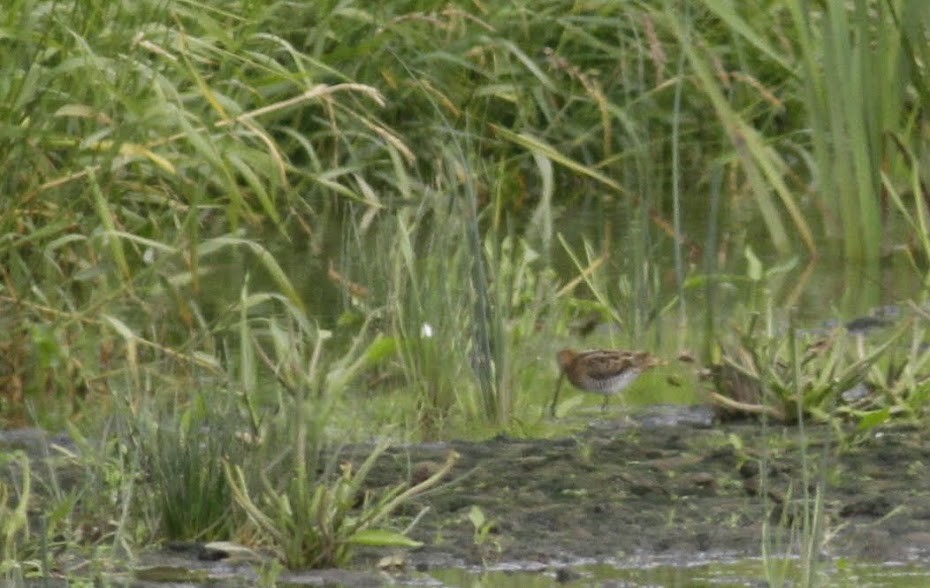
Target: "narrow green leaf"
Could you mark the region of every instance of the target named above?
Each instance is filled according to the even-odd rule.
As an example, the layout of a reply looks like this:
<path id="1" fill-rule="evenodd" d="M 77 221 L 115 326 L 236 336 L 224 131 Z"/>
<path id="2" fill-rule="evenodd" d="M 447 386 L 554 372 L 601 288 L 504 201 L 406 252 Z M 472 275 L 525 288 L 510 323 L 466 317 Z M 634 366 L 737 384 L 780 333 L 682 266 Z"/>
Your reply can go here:
<path id="1" fill-rule="evenodd" d="M 878 410 L 868 412 L 862 415 L 858 423 L 858 429 L 862 431 L 867 431 L 887 422 L 890 418 L 891 414 L 891 407 L 886 407 Z"/>
<path id="2" fill-rule="evenodd" d="M 423 543 L 409 538 L 398 532 L 381 529 L 365 529 L 358 531 L 348 538 L 348 543 L 373 547 L 407 547 L 414 548 L 422 546 Z"/>
<path id="3" fill-rule="evenodd" d="M 752 281 L 759 281 L 762 279 L 763 273 L 762 263 L 754 253 L 751 247 L 747 246 L 745 249 L 744 254 L 748 265 L 747 270 L 747 274 Z"/>

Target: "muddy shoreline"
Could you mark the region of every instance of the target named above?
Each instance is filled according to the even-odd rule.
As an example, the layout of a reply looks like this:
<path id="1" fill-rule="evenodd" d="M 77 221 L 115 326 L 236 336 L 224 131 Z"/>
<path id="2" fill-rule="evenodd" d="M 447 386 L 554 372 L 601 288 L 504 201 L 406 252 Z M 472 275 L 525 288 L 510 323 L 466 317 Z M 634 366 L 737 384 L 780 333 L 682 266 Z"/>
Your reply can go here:
<path id="1" fill-rule="evenodd" d="M 825 523 L 822 555 L 874 562 L 903 562 L 930 559 L 930 434 L 924 426 L 892 425 L 865 434 L 847 430 L 845 447 L 837 444 L 837 431 L 822 427 L 807 427 L 808 474 L 805 478 L 797 427 L 761 427 L 758 423 L 712 424 L 706 414 L 683 408 L 654 407 L 630 419 L 593 416 L 584 431 L 561 439 L 521 439 L 502 436 L 485 441 L 424 444 L 393 448 L 381 457 L 365 485 L 371 489 L 391 486 L 404 479 L 417 481 L 438 468 L 452 450 L 461 456 L 445 484 L 401 507 L 396 521 L 400 528 L 426 510 L 410 535 L 425 545 L 415 550 L 373 550 L 361 552 L 351 569 L 330 574 L 372 574 L 385 556 L 407 571 L 469 566 L 513 565 L 525 569 L 565 570 L 581 562 L 608 562 L 616 565 L 685 564 L 761 555 L 765 536 L 776 553 L 796 552 L 805 526 L 805 479 L 809 498 L 822 488 Z M 26 439 L 36 454 L 48 450 L 40 432 L 9 434 L 0 437 L 0 449 L 11 450 L 10 438 Z M 207 571 L 227 564 L 198 561 L 194 549 L 189 555 L 170 554 L 171 565 Z M 167 564 L 168 554 L 149 552 L 139 563 Z M 364 458 L 365 447 L 343 451 L 344 459 Z M 477 508 L 486 522 L 478 529 L 469 515 Z M 254 576 L 244 567 L 233 574 L 237 578 Z M 320 572 L 297 575 L 320 579 Z"/>
<path id="2" fill-rule="evenodd" d="M 407 506 L 403 514 L 413 516 L 424 507 L 430 508 L 411 535 L 426 545 L 408 555 L 410 561 L 422 567 L 517 562 L 556 565 L 581 559 L 696 562 L 711 557 L 750 557 L 762 554 L 764 522 L 769 522 L 768 537 L 784 545 L 799 540 L 804 527 L 805 483 L 797 428 L 762 428 L 757 422 L 709 427 L 684 425 L 643 427 L 628 423 L 600 422 L 574 437 L 554 440 L 531 440 L 500 437 L 481 443 L 454 442 L 440 446 L 413 447 L 393 453 L 395 467 L 382 467 L 377 475 L 398 476 L 435 467 L 452 448 L 462 456 L 451 476 L 456 480 Z M 906 561 L 930 555 L 930 433 L 917 426 L 895 426 L 864 434 L 852 446 L 838 447 L 835 432 L 824 427 L 807 428 L 808 506 L 818 488 L 822 486 L 826 524 L 822 554 L 875 561 Z M 467 514 L 476 505 L 491 523 L 480 537 Z"/>

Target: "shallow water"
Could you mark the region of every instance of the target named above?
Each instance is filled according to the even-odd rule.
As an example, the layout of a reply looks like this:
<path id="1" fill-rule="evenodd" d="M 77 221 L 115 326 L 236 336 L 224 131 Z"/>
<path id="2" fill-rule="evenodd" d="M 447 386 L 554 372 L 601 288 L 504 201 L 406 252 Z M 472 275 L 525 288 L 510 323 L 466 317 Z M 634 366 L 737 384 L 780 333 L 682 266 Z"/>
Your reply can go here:
<path id="1" fill-rule="evenodd" d="M 821 242 L 816 260 L 800 247 L 794 256 L 777 256 L 765 236 L 739 225 L 724 228 L 729 233 L 747 233 L 742 240 L 720 245 L 711 268 L 702 256 L 685 262 L 683 291 L 689 329 L 702 329 L 709 296 L 703 276 L 713 272 L 715 317 L 725 322 L 734 306 L 753 306 L 753 300 L 765 299 L 778 314 L 788 307 L 795 310 L 802 327 L 813 327 L 830 318 L 845 321 L 872 314 L 876 309 L 918 297 L 923 290 L 924 274 L 905 252 L 891 253 L 883 260 L 866 264 L 844 261 L 839 243 Z M 673 240 L 653 227 L 647 254 L 649 298 L 657 294 L 657 298 L 643 301 L 638 293 L 620 292 L 619 282 L 631 279 L 636 271 L 630 251 L 633 239 L 645 238 L 642 229 L 625 216 L 629 213 L 624 204 L 588 204 L 582 207 L 555 211 L 554 230 L 575 255 L 583 257 L 586 243 L 598 254 L 605 246 L 609 255 L 599 271 L 610 300 L 622 314 L 631 312 L 628 304 L 645 304 L 651 308 L 641 309 L 643 317 L 663 308 L 668 315 L 676 315 L 666 305 L 673 302 L 677 294 Z M 383 290 L 386 276 L 366 269 L 363 261 L 378 257 L 386 246 L 370 231 L 351 248 L 345 248 L 346 227 L 333 220 L 321 244 L 322 252 L 312 254 L 300 245 L 301 239 L 284 242 L 274 233 L 268 233 L 269 249 L 305 299 L 312 315 L 326 328 L 332 328 L 349 302 L 349 295 L 332 275 L 333 269 L 347 280 L 377 292 Z M 577 277 L 580 270 L 559 240 L 544 241 L 525 225 L 515 231 L 516 239 L 523 241 L 539 256 L 533 267 L 538 270 L 551 263 L 562 285 Z M 685 232 L 700 243 L 707 224 L 701 206 L 686 214 Z M 220 282 L 239 285 L 245 272 L 256 274 L 260 283 L 263 272 L 259 261 L 249 259 L 226 268 L 238 276 Z M 587 287 L 579 286 L 570 295 L 588 298 Z M 750 274 L 756 260 L 761 273 L 756 280 Z M 239 295 L 234 287 L 228 294 Z M 906 242 L 906 234 L 896 240 Z M 387 216 L 382 221 L 393 223 Z"/>
<path id="2" fill-rule="evenodd" d="M 782 560 L 771 563 L 773 575 L 767 577 L 762 559 L 743 559 L 728 561 L 695 562 L 683 564 L 663 564 L 644 566 L 625 566 L 621 564 L 584 564 L 561 570 L 494 570 L 462 569 L 435 571 L 427 575 L 438 583 L 433 586 L 464 587 L 491 586 L 503 588 L 546 588 L 560 586 L 636 586 L 689 587 L 712 586 L 721 588 L 802 585 L 799 581 L 801 571 L 797 561 Z M 881 588 L 930 586 L 930 563 L 874 564 L 842 560 L 833 562 L 820 562 L 814 585 L 827 586 L 848 586 Z"/>
<path id="3" fill-rule="evenodd" d="M 330 570 L 318 572 L 281 573 L 272 585 L 283 587 L 325 586 L 331 587 L 421 586 L 459 588 L 493 587 L 498 588 L 544 588 L 598 586 L 611 587 L 707 587 L 725 588 L 795 586 L 809 585 L 801 579 L 802 567 L 797 560 L 773 560 L 766 563 L 761 558 L 729 559 L 720 557 L 700 561 L 639 564 L 631 561 L 595 562 L 582 560 L 558 566 L 520 563 L 498 564 L 487 567 L 457 567 L 418 572 L 385 572 L 350 570 Z M 920 561 L 880 564 L 842 559 L 818 562 L 811 585 L 868 588 L 898 588 L 930 586 L 930 562 Z M 255 586 L 261 582 L 259 575 L 246 568 L 235 569 L 227 566 L 221 572 L 199 576 L 179 568 L 173 574 L 166 567 L 161 581 L 152 573 L 112 576 L 97 585 L 137 587 L 183 586 L 192 588 L 220 586 Z M 31 587 L 67 586 L 64 580 L 37 581 L 30 580 L 19 585 Z"/>

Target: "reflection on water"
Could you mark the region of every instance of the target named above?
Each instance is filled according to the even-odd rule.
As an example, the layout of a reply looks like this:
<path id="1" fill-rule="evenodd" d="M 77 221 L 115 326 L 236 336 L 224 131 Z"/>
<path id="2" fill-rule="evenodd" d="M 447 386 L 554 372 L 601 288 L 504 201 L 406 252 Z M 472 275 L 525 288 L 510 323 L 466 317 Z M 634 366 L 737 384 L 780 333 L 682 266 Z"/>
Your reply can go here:
<path id="1" fill-rule="evenodd" d="M 736 305 L 751 305 L 753 299 L 770 302 L 775 309 L 795 309 L 803 327 L 814 327 L 826 319 L 848 320 L 872 314 L 874 310 L 918 298 L 923 290 L 923 270 L 915 268 L 913 260 L 903 250 L 873 263 L 847 263 L 842 258 L 842 249 L 838 243 L 821 242 L 819 259 L 811 259 L 799 249 L 797 257 L 779 257 L 771 250 L 765 234 L 742 227 L 731 227 L 724 233 L 745 232 L 744 238 L 720 244 L 714 256 L 708 256 L 702 251 L 694 258 L 687 260 L 694 251 L 685 251 L 685 303 L 691 319 L 698 319 L 708 295 L 707 281 L 695 277 L 713 274 L 715 305 L 718 310 L 732 309 Z M 642 231 L 630 230 L 630 226 L 604 220 L 617 217 L 609 211 L 589 209 L 584 214 L 565 215 L 558 227 L 570 246 L 580 251 L 586 239 L 596 250 L 606 243 L 611 255 L 603 270 L 611 274 L 606 282 L 614 281 L 631 272 L 629 251 L 631 238 L 642 238 Z M 677 289 L 674 267 L 674 242 L 669 236 L 659 234 L 653 239 L 648 258 L 659 278 L 659 293 L 671 301 Z M 685 226 L 685 233 L 697 238 L 691 243 L 703 247 L 702 233 L 706 218 L 691 216 Z M 556 252 L 553 259 L 564 279 L 570 279 L 576 271 L 566 255 Z M 753 265 L 758 261 L 761 279 L 755 280 Z"/>
<path id="2" fill-rule="evenodd" d="M 328 586 L 333 588 L 388 585 L 468 588 L 543 588 L 600 586 L 605 587 L 712 587 L 719 588 L 805 586 L 798 560 L 770 560 L 767 565 L 761 558 L 734 560 L 709 560 L 633 566 L 617 564 L 581 562 L 573 566 L 551 567 L 541 564 L 500 564 L 484 568 L 456 568 L 438 569 L 427 572 L 377 572 L 373 570 L 329 570 L 282 573 L 268 584 L 281 587 Z M 930 562 L 887 563 L 883 564 L 835 560 L 819 562 L 812 585 L 865 588 L 914 588 L 930 586 Z M 255 570 L 245 567 L 225 566 L 222 572 L 197 580 L 192 572 L 178 567 L 176 574 L 186 574 L 183 581 L 176 578 L 159 580 L 119 575 L 109 577 L 106 586 L 188 586 L 192 588 L 214 586 L 252 586 L 262 584 Z M 29 587 L 68 586 L 68 580 L 58 578 L 42 580 L 25 580 L 11 584 Z"/>
<path id="3" fill-rule="evenodd" d="M 770 565 L 776 575 L 766 577 L 764 562 L 758 558 L 749 560 L 701 562 L 673 565 L 659 565 L 627 568 L 602 564 L 577 566 L 554 571 L 550 569 L 526 570 L 484 570 L 452 569 L 430 572 L 430 581 L 419 580 L 410 584 L 458 587 L 534 588 L 597 586 L 701 587 L 794 586 L 800 585 L 801 570 L 795 561 L 781 560 Z M 930 565 L 906 564 L 878 564 L 858 563 L 843 560 L 822 563 L 815 585 L 886 588 L 921 587 L 930 585 Z"/>
<path id="4" fill-rule="evenodd" d="M 795 309 L 801 327 L 813 328 L 829 318 L 844 321 L 872 314 L 873 310 L 920 297 L 923 275 L 904 251 L 870 264 L 844 263 L 838 244 L 821 242 L 820 258 L 812 261 L 800 247 L 796 258 L 779 258 L 771 251 L 765 231 L 736 226 L 726 227 L 713 255 L 706 255 L 703 233 L 707 220 L 698 214 L 687 216 L 684 231 L 689 236 L 684 253 L 684 301 L 690 325 L 705 325 L 703 315 L 709 302 L 714 306 L 716 322 L 726 321 L 730 309 L 770 303 L 774 309 Z M 609 299 L 625 317 L 633 314 L 629 304 L 649 305 L 637 311 L 644 317 L 661 310 L 670 315 L 676 314 L 678 289 L 673 238 L 623 205 L 591 204 L 556 214 L 554 230 L 583 262 L 586 243 L 598 255 L 605 254 L 605 263 L 599 266 L 600 282 L 608 288 Z M 331 222 L 318 246 L 311 250 L 301 234 L 286 241 L 274 232 L 267 235 L 268 248 L 305 299 L 310 315 L 325 328 L 331 328 L 352 302 L 347 283 L 370 290 L 374 298 L 385 294 L 385 275 L 369 262 L 385 252 L 385 230 L 379 233 L 379 221 L 393 227 L 394 219 L 385 215 L 363 235 L 349 238 L 346 223 Z M 563 285 L 578 277 L 580 271 L 558 238 L 544 244 L 529 221 L 513 233 L 538 253 L 538 270 L 551 263 Z M 221 266 L 221 271 L 253 276 L 254 289 L 263 289 L 267 278 L 260 262 L 251 257 Z M 643 296 L 629 290 L 629 282 L 637 272 L 647 271 L 634 266 L 633 249 L 643 241 L 648 269 L 648 288 Z M 591 297 L 583 283 L 569 293 L 580 298 Z M 240 284 L 243 280 L 224 275 L 223 283 Z M 713 288 L 710 292 L 705 276 L 713 274 Z M 237 290 L 217 295 L 239 296 Z"/>

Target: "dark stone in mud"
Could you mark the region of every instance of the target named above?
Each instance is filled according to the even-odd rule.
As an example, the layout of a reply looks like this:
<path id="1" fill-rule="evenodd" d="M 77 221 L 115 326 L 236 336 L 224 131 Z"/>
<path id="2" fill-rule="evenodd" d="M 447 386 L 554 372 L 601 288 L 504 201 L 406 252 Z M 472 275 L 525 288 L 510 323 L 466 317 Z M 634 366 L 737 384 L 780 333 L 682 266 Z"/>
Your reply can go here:
<path id="1" fill-rule="evenodd" d="M 576 581 L 581 579 L 581 574 L 575 571 L 570 568 L 559 568 L 556 572 L 555 577 L 557 582 L 561 584 L 572 582 Z"/>
<path id="2" fill-rule="evenodd" d="M 845 328 L 851 333 L 862 334 L 872 330 L 887 327 L 893 324 L 891 321 L 876 317 L 859 317 L 850 321 L 845 324 Z"/>
<path id="3" fill-rule="evenodd" d="M 49 456 L 53 447 L 57 445 L 72 451 L 76 450 L 73 440 L 65 435 L 52 435 L 41 429 L 35 428 L 19 428 L 21 429 L 0 430 L 0 451 L 6 452 L 23 451 L 30 459 L 41 459 Z"/>
<path id="4" fill-rule="evenodd" d="M 170 552 L 195 556 L 199 554 L 203 548 L 204 543 L 200 542 L 174 541 L 168 541 L 165 546 L 166 551 Z"/>
<path id="5" fill-rule="evenodd" d="M 876 518 L 883 516 L 892 510 L 893 505 L 885 496 L 876 496 L 859 499 L 845 504 L 840 511 L 840 516 L 846 518 L 858 516 L 862 516 Z"/>

